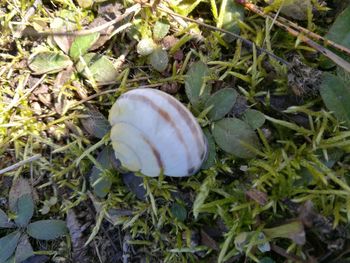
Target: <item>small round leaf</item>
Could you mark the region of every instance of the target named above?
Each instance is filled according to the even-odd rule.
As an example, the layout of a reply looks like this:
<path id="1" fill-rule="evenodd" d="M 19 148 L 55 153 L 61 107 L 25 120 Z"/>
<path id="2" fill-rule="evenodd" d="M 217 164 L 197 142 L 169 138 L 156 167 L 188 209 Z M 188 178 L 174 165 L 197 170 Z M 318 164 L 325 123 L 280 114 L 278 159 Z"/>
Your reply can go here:
<path id="1" fill-rule="evenodd" d="M 118 76 L 118 72 L 111 61 L 105 56 L 94 53 L 89 53 L 83 56 L 84 63 L 80 60 L 76 67 L 78 72 L 82 74 L 87 77 L 92 77 L 97 83 L 102 84 L 111 82 L 116 80 Z M 87 65 L 88 71 L 86 68 Z"/>
<path id="2" fill-rule="evenodd" d="M 243 117 L 245 122 L 247 123 L 254 129 L 260 128 L 264 123 L 265 122 L 265 118 L 264 114 L 259 111 L 253 109 L 249 109 L 245 112 Z"/>
<path id="3" fill-rule="evenodd" d="M 237 93 L 234 89 L 230 88 L 225 88 L 216 92 L 212 95 L 210 97 L 207 101 L 205 105 L 206 108 L 211 107 L 212 107 L 210 111 L 208 112 L 207 117 L 211 120 L 213 121 L 218 120 L 224 117 L 231 110 L 234 105 L 236 101 L 237 95 Z"/>
<path id="4" fill-rule="evenodd" d="M 74 60 L 78 59 L 81 56 L 85 55 L 87 52 L 99 38 L 100 34 L 97 32 L 95 33 L 91 33 L 93 34 L 79 36 L 75 38 L 70 48 L 69 53 L 70 57 Z"/>
<path id="5" fill-rule="evenodd" d="M 60 220 L 41 220 L 35 222 L 28 225 L 27 229 L 27 233 L 32 237 L 36 239 L 43 240 L 52 240 L 57 238 L 66 234 L 68 230 L 64 221 Z"/>
<path id="6" fill-rule="evenodd" d="M 67 68 L 73 64 L 69 57 L 63 54 L 57 52 L 45 51 L 44 52 L 40 52 L 33 55 L 29 57 L 28 63 L 28 67 L 33 71 L 33 74 L 46 74 L 55 73 Z"/>
<path id="7" fill-rule="evenodd" d="M 207 65 L 201 61 L 199 61 L 192 64 L 189 69 L 186 75 L 185 80 L 185 91 L 188 98 L 192 105 L 197 108 L 201 105 L 201 102 L 206 101 L 210 94 L 211 86 L 206 83 L 208 77 L 210 73 Z"/>
<path id="8" fill-rule="evenodd" d="M 153 30 L 153 35 L 156 40 L 160 40 L 165 37 L 168 33 L 170 28 L 169 22 L 165 19 L 159 19 L 155 24 Z"/>
<path id="9" fill-rule="evenodd" d="M 169 62 L 168 55 L 166 51 L 160 48 L 158 48 L 154 50 L 149 57 L 149 62 L 155 70 L 159 71 L 160 72 L 164 71 L 167 67 Z"/>
<path id="10" fill-rule="evenodd" d="M 172 214 L 180 221 L 185 221 L 187 216 L 187 212 L 185 207 L 177 202 L 176 202 L 172 205 L 171 210 Z"/>
<path id="11" fill-rule="evenodd" d="M 17 202 L 16 210 L 14 211 L 16 214 L 15 222 L 18 226 L 23 227 L 27 225 L 32 217 L 34 212 L 34 202 L 31 194 L 25 194 L 20 197 Z"/>
<path id="12" fill-rule="evenodd" d="M 215 123 L 213 127 L 212 132 L 214 138 L 219 147 L 225 151 L 234 155 L 241 158 L 250 158 L 254 156 L 254 152 L 250 151 L 248 145 L 251 147 L 259 148 L 259 143 L 258 138 L 253 129 L 249 125 L 242 121 L 236 118 L 225 118 Z"/>

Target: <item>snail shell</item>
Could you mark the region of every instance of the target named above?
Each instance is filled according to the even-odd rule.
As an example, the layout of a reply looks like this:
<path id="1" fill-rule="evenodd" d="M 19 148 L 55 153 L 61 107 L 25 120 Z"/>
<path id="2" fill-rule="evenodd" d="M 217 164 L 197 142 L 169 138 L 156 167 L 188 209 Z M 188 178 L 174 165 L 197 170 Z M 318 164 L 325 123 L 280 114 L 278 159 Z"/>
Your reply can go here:
<path id="1" fill-rule="evenodd" d="M 207 149 L 206 139 L 200 127 L 195 118 L 188 109 L 173 97 L 161 91 L 152 89 L 136 89 L 125 93 L 119 97 L 112 107 L 109 114 L 109 121 L 112 125 L 111 134 L 112 145 L 117 159 L 119 159 L 123 166 L 132 171 L 139 171 L 145 175 L 154 177 L 159 176 L 161 172 L 169 176 L 181 177 L 191 175 L 198 171 L 206 157 Z"/>

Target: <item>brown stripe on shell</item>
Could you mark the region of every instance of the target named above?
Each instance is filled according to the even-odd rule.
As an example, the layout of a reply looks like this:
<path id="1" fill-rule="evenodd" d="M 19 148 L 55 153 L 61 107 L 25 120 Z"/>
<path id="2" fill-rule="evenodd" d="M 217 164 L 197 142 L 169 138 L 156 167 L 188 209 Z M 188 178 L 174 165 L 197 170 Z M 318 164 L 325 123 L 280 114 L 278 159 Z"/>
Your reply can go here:
<path id="1" fill-rule="evenodd" d="M 162 160 L 161 156 L 159 152 L 156 148 L 146 137 L 142 135 L 142 139 L 149 145 L 151 149 L 153 154 L 155 157 L 159 168 L 162 170 L 164 169 L 164 164 Z"/>
<path id="2" fill-rule="evenodd" d="M 206 152 L 206 145 L 202 143 L 202 133 L 199 131 L 194 122 L 191 115 L 182 107 L 182 105 L 177 102 L 174 98 L 169 95 L 161 93 L 159 93 L 166 101 L 176 109 L 179 114 L 179 115 L 183 117 L 192 134 L 196 141 L 197 145 L 202 145 L 201 150 L 198 146 L 197 148 L 198 154 L 203 161 L 203 156 Z"/>
<path id="3" fill-rule="evenodd" d="M 137 94 L 133 94 L 128 93 L 130 94 L 123 94 L 119 99 L 124 98 L 133 99 L 147 104 L 165 120 L 175 131 L 176 136 L 183 146 L 184 146 L 185 150 L 186 158 L 188 161 L 188 166 L 186 167 L 191 167 L 193 163 L 192 156 L 191 158 L 190 152 L 186 143 L 181 133 L 176 124 L 169 114 L 164 110 L 158 106 L 150 99 L 143 95 Z"/>

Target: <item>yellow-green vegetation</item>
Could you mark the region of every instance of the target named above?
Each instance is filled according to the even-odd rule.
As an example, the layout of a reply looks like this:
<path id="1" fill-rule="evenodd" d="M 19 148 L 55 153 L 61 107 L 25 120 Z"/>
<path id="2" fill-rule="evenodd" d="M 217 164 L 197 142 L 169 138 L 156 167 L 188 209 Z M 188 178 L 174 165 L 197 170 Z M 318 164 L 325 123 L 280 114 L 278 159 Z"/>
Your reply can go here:
<path id="1" fill-rule="evenodd" d="M 349 164 L 350 138 L 350 1 L 331 0 L 319 1 L 277 0 L 273 1 L 183 0 L 156 1 L 52 0 L 0 1 L 0 262 L 23 262 L 30 257 L 41 262 L 342 262 L 350 261 L 350 169 Z M 208 141 L 208 156 L 199 173 L 185 178 L 158 177 L 151 178 L 124 170 L 116 159 L 110 143 L 109 109 L 122 93 L 139 87 L 156 88 L 173 95 L 191 110 L 203 129 Z"/>

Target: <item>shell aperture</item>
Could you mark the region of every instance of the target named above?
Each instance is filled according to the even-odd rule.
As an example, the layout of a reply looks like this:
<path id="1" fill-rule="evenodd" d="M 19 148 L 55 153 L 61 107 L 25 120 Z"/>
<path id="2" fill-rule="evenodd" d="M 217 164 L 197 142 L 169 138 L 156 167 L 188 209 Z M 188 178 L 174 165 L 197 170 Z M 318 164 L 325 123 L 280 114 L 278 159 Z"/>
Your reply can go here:
<path id="1" fill-rule="evenodd" d="M 165 175 L 179 177 L 188 176 L 194 174 L 201 166 L 206 156 L 207 148 L 206 140 L 201 128 L 194 117 L 188 109 L 173 97 L 159 90 L 139 88 L 125 93 L 118 98 L 112 107 L 109 114 L 109 121 L 112 126 L 111 135 L 112 145 L 115 152 L 116 158 L 120 160 L 123 166 L 131 171 L 139 171 L 145 175 L 150 176 L 159 176 L 162 171 Z"/>

